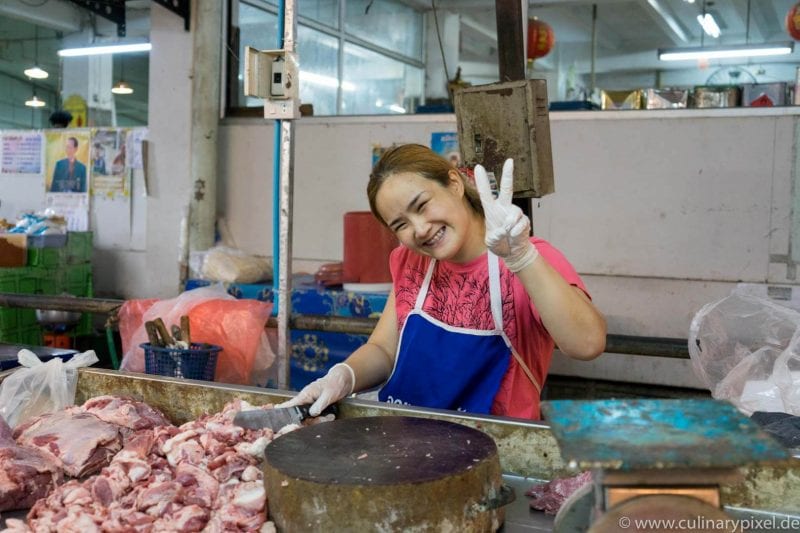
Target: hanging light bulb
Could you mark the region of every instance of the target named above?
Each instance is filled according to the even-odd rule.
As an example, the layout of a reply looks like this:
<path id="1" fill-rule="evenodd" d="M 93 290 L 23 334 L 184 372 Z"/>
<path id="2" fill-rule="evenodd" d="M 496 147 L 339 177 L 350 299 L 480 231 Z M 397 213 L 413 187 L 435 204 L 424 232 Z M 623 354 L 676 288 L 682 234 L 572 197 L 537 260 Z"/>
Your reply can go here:
<path id="1" fill-rule="evenodd" d="M 34 79 L 45 79 L 49 76 L 48 72 L 39 67 L 38 62 L 38 26 L 35 26 L 35 62 L 34 66 L 24 70 L 24 74 L 29 78 Z"/>
<path id="2" fill-rule="evenodd" d="M 120 70 L 120 80 L 112 87 L 111 92 L 115 94 L 125 95 L 130 94 L 134 92 L 133 88 L 126 82 L 124 80 L 124 65 L 125 61 L 121 57 Z"/>
<path id="3" fill-rule="evenodd" d="M 25 106 L 32 107 L 44 107 L 46 104 L 43 100 L 39 99 L 37 95 L 34 93 L 32 97 L 29 99 L 25 101 Z"/>
<path id="4" fill-rule="evenodd" d="M 134 91 L 132 87 L 126 82 L 121 80 L 112 87 L 111 92 L 115 94 L 125 95 L 128 94 L 132 94 Z"/>

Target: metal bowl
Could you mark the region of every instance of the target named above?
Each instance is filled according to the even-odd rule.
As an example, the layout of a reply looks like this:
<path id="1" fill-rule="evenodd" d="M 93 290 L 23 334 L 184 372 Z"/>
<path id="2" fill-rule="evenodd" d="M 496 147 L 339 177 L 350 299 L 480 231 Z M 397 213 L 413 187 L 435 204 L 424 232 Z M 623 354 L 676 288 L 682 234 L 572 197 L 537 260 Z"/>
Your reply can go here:
<path id="1" fill-rule="evenodd" d="M 36 309 L 36 319 L 40 325 L 72 325 L 77 324 L 81 317 L 81 313 L 77 312 L 54 310 L 42 310 Z"/>

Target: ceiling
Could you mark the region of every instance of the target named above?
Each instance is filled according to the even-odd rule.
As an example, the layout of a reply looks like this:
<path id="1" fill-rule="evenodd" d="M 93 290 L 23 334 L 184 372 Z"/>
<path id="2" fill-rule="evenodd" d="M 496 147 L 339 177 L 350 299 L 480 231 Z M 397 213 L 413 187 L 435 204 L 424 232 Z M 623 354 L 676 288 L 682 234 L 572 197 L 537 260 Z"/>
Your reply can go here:
<path id="1" fill-rule="evenodd" d="M 726 44 L 758 43 L 790 40 L 784 26 L 787 13 L 797 0 L 705 0 L 705 9 L 715 17 L 721 29 L 721 36 L 717 40 L 705 36 L 695 17 L 704 10 L 704 0 L 532 0 L 528 6 L 528 16 L 538 18 L 553 26 L 556 42 L 555 50 L 542 59 L 537 60 L 537 69 L 554 71 L 558 62 L 570 64 L 581 74 L 590 70 L 593 4 L 597 6 L 595 68 L 596 73 L 651 72 L 686 68 L 685 64 L 659 62 L 656 53 L 658 48 Z M 63 0 L 41 0 L 35 3 L 17 1 L 25 12 L 12 12 L 5 1 L 0 6 L 0 72 L 27 83 L 22 71 L 35 61 L 51 73 L 50 78 L 37 83 L 43 89 L 56 93 L 59 85 L 59 60 L 56 52 L 72 34 L 84 32 L 87 27 L 93 27 L 95 35 L 113 37 L 115 30 L 114 26 Z M 430 14 L 434 4 L 439 13 L 455 13 L 459 15 L 460 27 L 459 63 L 466 78 L 471 72 L 497 73 L 497 29 L 494 0 L 400 0 Z M 149 32 L 149 0 L 126 1 L 129 37 Z M 140 61 L 126 59 L 125 78 L 142 91 L 126 100 L 132 104 L 147 93 L 147 56 L 142 56 Z M 792 55 L 773 60 L 800 65 L 800 49 Z M 115 78 L 119 75 L 119 65 L 115 59 Z M 56 8 L 70 10 L 65 14 L 57 13 Z"/>
<path id="2" fill-rule="evenodd" d="M 704 8 L 704 0 L 531 0 L 528 6 L 528 15 L 548 23 L 554 30 L 556 44 L 552 53 L 537 62 L 537 68 L 553 68 L 556 56 L 577 61 L 578 71 L 587 72 L 590 64 L 592 33 L 593 5 L 597 5 L 597 23 L 596 68 L 598 72 L 631 71 L 650 71 L 687 68 L 680 62 L 659 62 L 656 51 L 660 48 L 772 42 L 791 40 L 785 29 L 785 16 L 797 0 L 705 0 L 705 10 L 714 16 L 721 30 L 720 38 L 713 39 L 705 35 L 697 20 Z M 496 63 L 496 33 L 495 0 L 406 0 L 408 4 L 429 12 L 433 3 L 440 12 L 459 13 L 461 20 L 461 40 L 459 61 L 468 67 L 493 56 Z M 800 50 L 777 61 L 800 63 Z"/>
<path id="3" fill-rule="evenodd" d="M 56 52 L 70 43 L 74 46 L 88 46 L 88 36 L 93 34 L 96 42 L 117 38 L 116 25 L 92 14 L 88 11 L 68 2 L 59 0 L 39 0 L 35 2 L 21 2 L 22 9 L 0 2 L 0 73 L 5 78 L 35 86 L 37 94 L 44 97 L 50 110 L 55 108 L 61 82 L 61 61 Z M 114 97 L 118 115 L 128 115 L 137 121 L 146 120 L 148 81 L 148 58 L 146 53 L 125 54 L 123 65 L 122 56 L 113 56 L 113 80 L 120 79 L 124 67 L 124 78 L 134 89 L 134 94 Z M 127 34 L 125 38 L 134 39 L 149 36 L 149 0 L 126 1 Z M 43 80 L 30 80 L 23 74 L 24 70 L 34 65 L 34 62 L 49 73 L 49 77 Z"/>

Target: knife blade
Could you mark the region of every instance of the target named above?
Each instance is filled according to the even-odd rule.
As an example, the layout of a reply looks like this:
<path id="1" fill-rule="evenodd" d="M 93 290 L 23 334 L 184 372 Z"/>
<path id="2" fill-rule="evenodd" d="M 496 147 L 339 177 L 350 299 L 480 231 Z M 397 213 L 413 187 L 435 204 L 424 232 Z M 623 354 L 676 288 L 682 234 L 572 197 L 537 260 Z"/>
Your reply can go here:
<path id="1" fill-rule="evenodd" d="M 248 429 L 258 429 L 269 428 L 276 432 L 285 426 L 291 424 L 299 424 L 305 419 L 310 417 L 309 410 L 310 405 L 300 405 L 291 407 L 267 409 L 255 409 L 243 411 L 239 411 L 235 416 L 233 422 L 236 425 Z M 334 403 L 322 411 L 321 416 L 332 414 L 336 415 L 339 411 Z"/>

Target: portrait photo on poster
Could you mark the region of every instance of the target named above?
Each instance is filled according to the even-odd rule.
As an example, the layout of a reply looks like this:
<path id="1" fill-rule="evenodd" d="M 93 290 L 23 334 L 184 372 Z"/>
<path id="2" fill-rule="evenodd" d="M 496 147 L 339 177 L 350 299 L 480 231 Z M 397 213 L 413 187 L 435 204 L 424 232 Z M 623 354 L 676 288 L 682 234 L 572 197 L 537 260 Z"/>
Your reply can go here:
<path id="1" fill-rule="evenodd" d="M 89 174 L 88 169 L 90 152 L 89 131 L 63 130 L 46 132 L 46 159 L 47 163 L 46 188 L 48 192 L 87 194 L 89 183 Z"/>
<path id="2" fill-rule="evenodd" d="M 91 144 L 91 194 L 96 197 L 111 199 L 129 196 L 130 181 L 128 165 L 126 163 L 126 146 L 129 130 L 117 128 L 93 129 Z"/>

